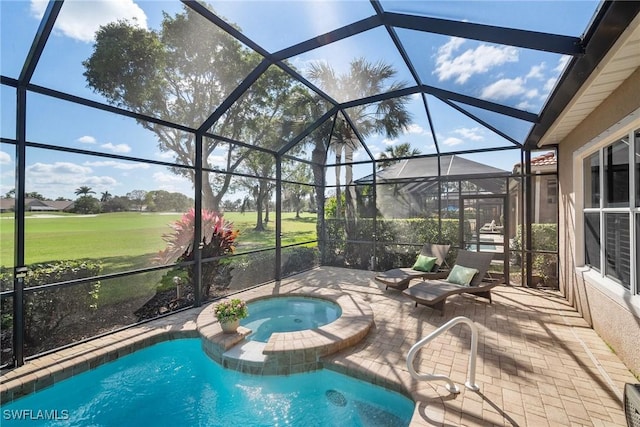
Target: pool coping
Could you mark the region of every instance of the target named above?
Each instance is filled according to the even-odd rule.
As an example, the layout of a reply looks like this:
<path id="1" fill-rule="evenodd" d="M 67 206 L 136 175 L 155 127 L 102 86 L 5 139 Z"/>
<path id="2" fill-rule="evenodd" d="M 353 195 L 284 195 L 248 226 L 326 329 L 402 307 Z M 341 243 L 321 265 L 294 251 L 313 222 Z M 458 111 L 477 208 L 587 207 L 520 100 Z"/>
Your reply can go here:
<path id="1" fill-rule="evenodd" d="M 246 299 L 247 303 L 283 296 L 289 297 L 294 296 L 327 300 L 340 306 L 342 315 L 332 322 L 317 328 L 298 331 L 273 333 L 264 347 L 263 353 L 265 357 L 265 361 L 256 361 L 226 357 L 225 353 L 235 346 L 243 342 L 245 338 L 251 331 L 241 326 L 235 334 L 224 334 L 219 323 L 215 318 L 212 307 L 220 301 L 214 302 L 205 307 L 196 319 L 197 329 L 202 338 L 205 351 L 211 358 L 226 368 L 256 375 L 286 375 L 311 371 L 323 368 L 322 358 L 350 347 L 364 339 L 374 325 L 373 311 L 367 302 L 359 296 L 325 288 L 313 287 L 301 287 L 294 291 L 276 295 L 262 295 Z"/>
<path id="2" fill-rule="evenodd" d="M 197 327 L 197 318 L 209 308 L 209 304 L 204 306 L 189 309 L 122 330 L 79 344 L 68 347 L 29 361 L 23 366 L 2 372 L 0 376 L 0 404 L 6 404 L 59 382 L 157 343 L 184 338 L 203 338 Z M 318 367 L 334 371 L 399 393 L 414 401 L 415 405 L 411 425 L 427 425 L 424 420 L 443 420 L 444 413 L 441 399 L 429 384 L 416 384 L 406 371 L 395 375 L 383 375 L 371 371 L 366 363 L 359 364 L 350 359 L 350 351 L 338 351 L 321 358 L 318 362 Z M 287 280 L 294 288 L 285 287 L 285 283 L 247 289 L 233 296 L 249 300 L 255 300 L 266 296 L 295 294 L 303 291 L 312 295 L 322 294 L 328 298 L 336 298 L 342 296 L 353 299 L 363 299 L 359 295 L 339 289 L 297 286 L 295 275 Z M 230 348 L 232 342 L 239 339 L 238 334 L 227 334 Z M 340 329 L 336 330 L 342 323 L 330 327 L 328 331 L 340 335 Z M 212 316 L 211 323 L 216 323 L 216 327 L 221 329 Z M 376 328 L 375 321 L 371 327 Z"/>

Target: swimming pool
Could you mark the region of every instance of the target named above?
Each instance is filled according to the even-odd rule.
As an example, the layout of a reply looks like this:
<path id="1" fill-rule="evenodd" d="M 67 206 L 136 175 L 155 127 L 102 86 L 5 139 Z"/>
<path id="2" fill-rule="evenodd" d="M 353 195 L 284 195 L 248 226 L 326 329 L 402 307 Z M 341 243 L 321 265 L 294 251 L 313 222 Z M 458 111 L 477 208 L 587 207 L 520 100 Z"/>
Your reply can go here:
<path id="1" fill-rule="evenodd" d="M 286 376 L 254 376 L 223 368 L 208 358 L 201 349 L 200 339 L 192 338 L 164 342 L 133 353 L 3 406 L 2 411 L 3 425 L 56 426 L 148 426 L 227 426 L 231 425 L 256 426 L 409 426 L 415 403 L 402 395 L 332 371 L 324 370 Z"/>
<path id="2" fill-rule="evenodd" d="M 332 322 L 341 316 L 342 311 L 339 305 L 325 299 L 296 296 L 284 296 L 267 298 L 248 303 L 249 317 L 241 320 L 240 324 L 253 331 L 246 339 L 266 343 L 273 332 L 290 332 L 308 329 L 314 329 Z"/>

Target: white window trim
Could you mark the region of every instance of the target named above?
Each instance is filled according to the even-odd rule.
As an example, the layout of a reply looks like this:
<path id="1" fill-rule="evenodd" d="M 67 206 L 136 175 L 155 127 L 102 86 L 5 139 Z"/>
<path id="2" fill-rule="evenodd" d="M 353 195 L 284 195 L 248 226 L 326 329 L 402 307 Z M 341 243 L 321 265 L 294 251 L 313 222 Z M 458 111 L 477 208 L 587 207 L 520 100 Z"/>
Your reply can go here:
<path id="1" fill-rule="evenodd" d="M 636 316 L 640 316 L 640 284 L 637 280 L 636 251 L 635 245 L 632 245 L 630 253 L 631 259 L 631 289 L 628 290 L 613 280 L 607 277 L 601 261 L 600 272 L 585 265 L 584 232 L 584 212 L 591 209 L 584 209 L 584 161 L 586 157 L 628 135 L 640 127 L 640 109 L 637 110 L 578 149 L 573 154 L 573 191 L 574 199 L 575 247 L 574 262 L 576 273 L 583 276 L 590 285 L 601 290 L 616 302 L 634 312 Z M 635 206 L 635 181 L 632 180 L 630 191 L 634 190 L 630 195 L 630 220 L 630 233 L 633 242 L 637 239 L 635 215 L 640 212 L 640 208 Z M 603 208 L 604 201 L 602 193 L 599 207 L 592 210 L 600 212 L 629 212 L 629 208 L 620 209 L 612 208 Z M 631 173 L 635 167 L 635 153 L 631 144 L 629 156 Z M 600 169 L 602 172 L 604 159 L 600 155 Z M 604 249 L 601 244 L 601 260 L 604 260 Z M 601 236 L 604 236 L 603 225 L 601 220 Z M 601 172 L 600 176 L 601 193 L 603 176 Z"/>

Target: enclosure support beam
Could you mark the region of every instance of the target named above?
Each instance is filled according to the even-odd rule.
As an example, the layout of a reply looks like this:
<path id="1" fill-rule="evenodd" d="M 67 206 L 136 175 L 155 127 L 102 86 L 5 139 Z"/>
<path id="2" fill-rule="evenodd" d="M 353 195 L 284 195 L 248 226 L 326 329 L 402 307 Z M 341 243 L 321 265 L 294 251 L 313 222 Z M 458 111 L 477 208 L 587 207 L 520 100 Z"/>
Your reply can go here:
<path id="1" fill-rule="evenodd" d="M 525 175 L 524 180 L 525 180 L 524 191 L 525 198 L 524 205 L 525 205 L 524 212 L 525 240 L 525 257 L 526 279 L 526 287 L 531 287 L 533 282 L 532 265 L 532 234 L 533 190 L 533 180 L 531 174 L 531 150 L 524 150 Z"/>
<path id="2" fill-rule="evenodd" d="M 194 201 L 194 240 L 193 244 L 194 258 L 195 263 L 193 267 L 194 306 L 199 307 L 202 303 L 202 211 L 202 181 L 203 177 L 202 164 L 207 159 L 203 159 L 203 137 L 201 133 L 196 133 L 195 138 L 195 164 Z"/>
<path id="3" fill-rule="evenodd" d="M 275 225 L 275 242 L 276 246 L 275 251 L 275 280 L 277 281 L 281 280 L 282 273 L 281 265 L 282 255 L 281 257 L 282 245 L 282 205 L 281 207 L 282 199 L 282 164 L 281 166 L 282 158 L 281 154 L 275 156 L 276 175 L 275 214 L 276 212 Z"/>
<path id="4" fill-rule="evenodd" d="M 17 88 L 17 112 L 16 135 L 17 139 L 16 150 L 15 189 L 15 208 L 14 217 L 15 221 L 14 236 L 14 267 L 13 322 L 13 350 L 14 366 L 18 367 L 24 365 L 24 279 L 27 269 L 25 265 L 25 178 L 26 162 L 25 158 L 26 152 L 26 90 L 23 84 Z"/>

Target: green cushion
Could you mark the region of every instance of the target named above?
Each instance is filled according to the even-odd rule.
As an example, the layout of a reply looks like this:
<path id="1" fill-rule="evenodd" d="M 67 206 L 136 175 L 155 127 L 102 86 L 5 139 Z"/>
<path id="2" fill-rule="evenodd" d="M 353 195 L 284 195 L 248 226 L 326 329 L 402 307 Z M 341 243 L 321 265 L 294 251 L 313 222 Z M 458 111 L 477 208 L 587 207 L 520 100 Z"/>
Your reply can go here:
<path id="1" fill-rule="evenodd" d="M 413 269 L 418 271 L 427 272 L 431 272 L 436 264 L 437 258 L 435 257 L 430 257 L 423 255 L 419 255 L 415 263 L 412 268 Z"/>
<path id="2" fill-rule="evenodd" d="M 473 277 L 480 271 L 474 268 L 465 267 L 460 265 L 454 265 L 451 271 L 446 280 L 451 283 L 452 283 L 464 286 L 469 286 L 473 278 Z"/>

